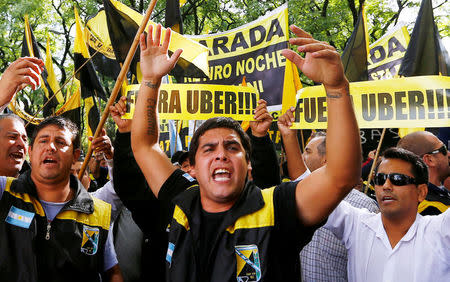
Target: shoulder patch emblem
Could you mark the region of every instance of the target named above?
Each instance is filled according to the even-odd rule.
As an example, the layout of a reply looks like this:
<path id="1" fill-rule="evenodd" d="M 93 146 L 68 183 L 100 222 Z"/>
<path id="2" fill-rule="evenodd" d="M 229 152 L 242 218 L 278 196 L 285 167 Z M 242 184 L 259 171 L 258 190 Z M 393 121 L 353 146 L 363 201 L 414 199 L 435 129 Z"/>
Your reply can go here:
<path id="1" fill-rule="evenodd" d="M 237 282 L 247 282 L 260 281 L 261 277 L 261 269 L 260 264 L 258 246 L 251 244 L 253 245 L 243 245 L 235 246 L 236 260 L 237 264 Z"/>
<path id="2" fill-rule="evenodd" d="M 35 213 L 30 212 L 11 206 L 11 207 L 5 220 L 9 224 L 17 226 L 28 229 L 34 217 Z"/>
<path id="3" fill-rule="evenodd" d="M 83 225 L 83 236 L 81 246 L 81 252 L 88 255 L 94 255 L 97 253 L 98 247 L 99 237 L 100 231 L 99 233 L 99 228 Z"/>
<path id="4" fill-rule="evenodd" d="M 183 174 L 183 178 L 184 176 L 188 181 L 192 182 L 196 180 L 188 173 L 184 173 L 186 174 Z"/>

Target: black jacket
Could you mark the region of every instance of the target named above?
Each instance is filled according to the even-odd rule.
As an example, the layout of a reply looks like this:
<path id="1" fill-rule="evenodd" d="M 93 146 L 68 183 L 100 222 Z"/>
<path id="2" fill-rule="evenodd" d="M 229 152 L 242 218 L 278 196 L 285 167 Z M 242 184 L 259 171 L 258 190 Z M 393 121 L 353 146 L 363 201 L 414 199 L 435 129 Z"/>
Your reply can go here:
<path id="1" fill-rule="evenodd" d="M 49 223 L 37 196 L 36 188 L 30 176 L 31 171 L 27 171 L 17 179 L 8 178 L 4 193 L 0 201 L 0 280 L 5 281 L 100 281 L 100 275 L 103 271 L 104 262 L 103 257 L 105 244 L 109 229 L 111 208 L 109 204 L 91 197 L 76 178 L 71 176 L 70 183 L 71 188 L 76 190 L 74 199 L 68 202 L 53 220 Z"/>
<path id="2" fill-rule="evenodd" d="M 165 281 L 165 259 L 167 250 L 168 238 L 167 227 L 171 220 L 173 212 L 174 204 L 162 203 L 154 196 L 134 158 L 131 148 L 130 133 L 119 133 L 117 130 L 114 142 L 114 160 L 113 175 L 114 189 L 126 207 L 131 211 L 133 219 L 143 232 L 145 237 L 142 255 L 143 271 L 142 276 L 142 280 Z M 252 167 L 252 173 L 255 183 L 261 187 L 270 187 L 280 183 L 280 178 L 279 169 L 272 169 L 278 166 L 278 162 L 274 146 L 268 135 L 262 138 L 254 137 L 249 133 L 252 145 L 252 155 L 251 159 Z M 163 207 L 169 206 L 173 207 L 168 210 Z"/>

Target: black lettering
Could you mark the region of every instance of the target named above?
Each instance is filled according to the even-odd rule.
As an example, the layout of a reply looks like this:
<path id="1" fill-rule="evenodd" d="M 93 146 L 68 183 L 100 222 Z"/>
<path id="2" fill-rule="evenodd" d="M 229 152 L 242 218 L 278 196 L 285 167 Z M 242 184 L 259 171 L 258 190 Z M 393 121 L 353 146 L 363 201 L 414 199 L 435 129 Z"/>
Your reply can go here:
<path id="1" fill-rule="evenodd" d="M 406 120 L 407 118 L 407 114 L 404 114 L 402 110 L 406 108 L 406 102 L 404 102 L 403 103 L 402 98 L 406 97 L 406 92 L 404 91 L 400 91 L 402 92 L 395 92 L 395 100 L 396 118 L 398 120 Z"/>
<path id="2" fill-rule="evenodd" d="M 443 93 L 443 89 L 436 89 L 435 92 L 436 93 L 437 105 L 438 115 L 437 113 L 438 119 L 442 119 L 445 117 L 444 108 L 444 102 Z"/>
<path id="3" fill-rule="evenodd" d="M 372 62 L 372 63 L 376 63 L 381 61 L 385 59 L 386 58 L 386 54 L 384 48 L 381 46 L 376 46 L 370 50 L 370 58 Z M 378 51 L 378 56 L 377 54 Z"/>
<path id="4" fill-rule="evenodd" d="M 429 119 L 433 119 L 435 118 L 434 109 L 434 92 L 432 89 L 428 89 L 427 91 L 426 89 L 426 93 L 428 108 L 428 117 Z"/>
<path id="5" fill-rule="evenodd" d="M 399 42 L 397 38 L 393 37 L 389 39 L 388 44 L 388 57 L 394 56 L 393 55 L 394 53 L 398 51 L 399 52 L 406 52 L 406 50 L 404 46 Z"/>
<path id="6" fill-rule="evenodd" d="M 237 32 L 235 36 L 232 43 L 231 50 L 232 52 L 237 50 L 236 49 L 239 47 L 241 47 L 244 49 L 250 48 L 249 47 L 242 33 L 243 32 Z"/>
<path id="7" fill-rule="evenodd" d="M 316 99 L 314 98 L 306 98 L 304 99 L 305 109 L 305 121 L 309 123 L 311 123 L 315 121 L 316 117 Z"/>
<path id="8" fill-rule="evenodd" d="M 391 105 L 392 105 L 392 96 L 388 93 L 378 93 L 378 115 L 380 120 L 391 120 L 393 117 L 393 109 Z"/>
<path id="9" fill-rule="evenodd" d="M 424 96 L 422 92 L 420 91 L 408 91 L 409 111 L 409 118 L 412 119 L 417 119 L 418 115 L 420 119 L 424 119 L 424 114 L 425 110 L 423 105 L 424 101 Z"/>
<path id="10" fill-rule="evenodd" d="M 299 98 L 301 99 L 298 99 L 297 104 L 295 110 L 295 122 L 300 122 L 300 113 L 303 112 L 303 108 L 301 106 L 303 103 L 303 98 Z"/>
<path id="11" fill-rule="evenodd" d="M 176 112 L 177 113 L 181 113 L 181 105 L 179 91 L 177 90 L 173 90 L 172 92 L 171 90 L 171 95 L 169 108 L 169 112 L 172 113 Z"/>
<path id="12" fill-rule="evenodd" d="M 187 93 L 187 111 L 191 114 L 193 114 L 197 112 L 198 110 L 198 100 L 199 100 L 198 96 L 199 91 L 198 90 L 194 90 L 192 94 L 192 90 L 188 90 Z"/>
<path id="13" fill-rule="evenodd" d="M 327 121 L 327 117 L 324 116 L 324 114 L 327 108 L 324 104 L 326 101 L 326 97 L 318 97 L 317 101 L 318 113 L 318 122 L 325 122 Z"/>
<path id="14" fill-rule="evenodd" d="M 252 47 L 257 45 L 263 42 L 266 35 L 266 31 L 263 26 L 257 26 L 255 27 L 250 29 L 249 33 L 250 39 L 250 43 Z M 259 34 L 259 38 L 257 38 L 257 33 Z"/>
<path id="15" fill-rule="evenodd" d="M 279 37 L 283 37 L 284 35 L 283 31 L 279 22 L 278 19 L 273 19 L 271 23 L 267 37 L 266 42 L 271 41 L 273 36 L 278 35 Z"/>
<path id="16" fill-rule="evenodd" d="M 198 42 L 209 49 L 207 50 L 210 50 L 208 46 L 207 47 L 207 43 L 206 40 L 201 40 Z M 209 56 L 211 56 L 212 55 L 210 51 L 209 52 Z"/>
<path id="17" fill-rule="evenodd" d="M 223 104 L 222 95 L 223 97 L 223 92 L 221 91 L 215 91 L 214 94 L 214 113 L 217 114 L 223 114 L 223 108 L 222 110 L 220 106 Z"/>
<path id="18" fill-rule="evenodd" d="M 168 97 L 168 92 L 164 90 L 160 90 L 160 93 L 158 107 L 158 112 L 161 113 L 167 113 L 168 109 L 168 101 L 167 103 Z"/>
<path id="19" fill-rule="evenodd" d="M 362 94 L 362 111 L 363 119 L 367 121 L 371 121 L 375 119 L 376 115 L 376 107 L 375 94 L 371 93 L 372 94 Z"/>
<path id="20" fill-rule="evenodd" d="M 226 93 L 225 91 L 225 114 L 236 114 L 236 93 L 227 91 Z"/>
<path id="21" fill-rule="evenodd" d="M 213 109 L 212 100 L 213 96 L 211 92 L 206 90 L 202 90 L 200 94 L 200 113 L 211 113 Z"/>
<path id="22" fill-rule="evenodd" d="M 213 43 L 213 51 L 214 55 L 220 54 L 219 53 L 219 48 L 221 49 L 223 53 L 229 53 L 229 51 L 227 47 L 225 46 L 228 41 L 228 37 L 224 36 L 225 37 L 220 37 L 214 38 Z"/>

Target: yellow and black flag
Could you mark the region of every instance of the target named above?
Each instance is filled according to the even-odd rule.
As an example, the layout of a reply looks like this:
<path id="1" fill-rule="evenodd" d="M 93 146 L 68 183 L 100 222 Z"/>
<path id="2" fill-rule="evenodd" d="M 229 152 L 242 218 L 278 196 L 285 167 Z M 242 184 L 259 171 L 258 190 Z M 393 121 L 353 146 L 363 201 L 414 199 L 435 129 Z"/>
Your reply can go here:
<path id="1" fill-rule="evenodd" d="M 432 4 L 431 0 L 423 0 L 415 24 L 408 47 L 399 70 L 399 75 L 407 77 L 410 76 L 433 75 L 450 75 L 450 59 L 448 54 L 441 41 L 437 27 L 434 20 Z"/>
<path id="2" fill-rule="evenodd" d="M 107 102 L 107 96 L 101 84 L 93 65 L 92 60 L 89 60 L 90 56 L 87 46 L 84 39 L 84 32 L 82 24 L 76 9 L 74 9 L 76 22 L 76 33 L 74 51 L 74 63 L 76 74 L 76 78 L 80 81 L 81 91 L 81 95 L 83 99 L 96 96 Z"/>
<path id="3" fill-rule="evenodd" d="M 180 5 L 180 1 L 178 0 L 166 0 L 165 21 L 165 26 L 166 28 L 170 27 L 173 30 L 181 34 L 183 33 L 182 16 L 181 17 Z"/>
<path id="4" fill-rule="evenodd" d="M 132 44 L 134 37 L 143 18 L 141 14 L 129 7 L 119 1 L 111 0 L 104 0 L 104 6 L 109 34 L 97 34 L 103 38 L 103 42 L 110 40 L 116 56 L 116 60 L 120 63 L 124 62 L 129 49 Z M 168 51 L 170 56 L 176 50 L 180 48 L 184 50 L 175 66 L 169 74 L 178 77 L 183 76 L 188 77 L 205 78 L 209 77 L 208 54 L 208 48 L 193 40 L 183 36 L 176 32 L 172 32 L 171 40 Z M 139 57 L 139 48 L 138 47 L 129 70 L 139 79 L 140 75 L 140 70 L 138 66 Z M 146 28 L 150 25 L 157 25 L 150 20 Z M 162 33 L 165 34 L 165 28 Z"/>
<path id="5" fill-rule="evenodd" d="M 361 7 L 357 22 L 350 38 L 346 45 L 341 58 L 344 68 L 345 74 L 350 82 L 363 81 L 367 81 L 368 79 L 367 61 L 368 47 L 369 45 L 367 33 L 367 26 L 364 8 L 363 4 Z"/>
<path id="6" fill-rule="evenodd" d="M 46 60 L 45 68 L 44 69 L 40 76 L 43 83 L 41 83 L 44 94 L 44 103 L 43 116 L 46 117 L 53 115 L 58 104 L 64 102 L 64 98 L 60 92 L 59 95 L 54 95 L 58 90 L 60 88 L 57 88 L 53 81 L 57 81 L 53 71 L 53 67 L 51 64 L 51 72 L 50 74 L 48 68 L 50 65 L 46 62 L 50 59 L 51 63 L 51 57 L 48 52 L 47 56 L 50 56 Z M 25 15 L 25 30 L 23 39 L 21 57 L 27 56 L 41 58 L 38 45 L 31 28 L 29 24 L 28 15 Z M 47 44 L 47 49 L 49 49 L 49 44 Z M 49 83 L 49 78 L 53 82 Z M 51 98 L 50 102 L 47 101 Z"/>
<path id="7" fill-rule="evenodd" d="M 97 14 L 89 19 L 84 30 L 85 34 L 85 39 L 89 47 L 89 52 L 92 54 L 97 53 L 92 59 L 94 65 L 97 72 L 105 76 L 115 79 L 118 77 L 121 69 L 119 63 L 116 59 L 113 48 L 110 41 L 105 12 L 102 8 Z"/>
<path id="8" fill-rule="evenodd" d="M 72 95 L 68 98 L 66 103 L 60 108 L 56 114 L 64 117 L 69 119 L 73 122 L 80 128 L 81 128 L 81 97 L 80 88 L 79 84 L 76 88 L 76 89 Z"/>
<path id="9" fill-rule="evenodd" d="M 123 64 L 134 40 L 136 34 L 140 26 L 124 11 L 120 7 L 116 7 L 110 0 L 103 0 L 107 24 L 109 35 L 116 59 L 119 64 Z M 132 60 L 130 67 L 130 71 L 133 76 L 131 83 L 137 83 L 138 73 L 138 64 L 140 56 L 140 49 L 138 48 Z"/>

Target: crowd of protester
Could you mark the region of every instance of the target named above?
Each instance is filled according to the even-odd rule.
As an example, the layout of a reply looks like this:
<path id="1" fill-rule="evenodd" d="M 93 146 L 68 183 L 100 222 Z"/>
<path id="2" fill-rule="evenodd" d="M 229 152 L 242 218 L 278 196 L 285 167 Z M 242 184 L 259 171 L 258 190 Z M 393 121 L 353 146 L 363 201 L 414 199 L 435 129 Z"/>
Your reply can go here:
<path id="1" fill-rule="evenodd" d="M 326 131 L 317 131 L 309 140 L 302 153 L 296 130 L 291 129 L 295 109 L 290 109 L 277 120 L 285 154 L 284 169 L 280 169 L 280 162 L 268 132 L 272 119 L 264 100 L 258 101 L 249 129 L 245 133 L 239 122 L 229 118 L 219 117 L 206 120 L 192 135 L 189 151 L 178 151 L 170 159 L 159 147 L 159 129 L 157 113 L 158 95 L 162 78 L 174 67 L 182 51 L 178 49 L 169 57 L 170 28 L 160 45 L 161 29 L 159 25 L 140 38 L 140 63 L 142 79 L 135 111 L 135 119 L 121 119 L 126 111 L 126 98 L 122 97 L 109 111 L 118 128 L 112 142 L 104 130 L 97 139 L 89 138 L 94 153 L 84 174 L 77 180 L 84 158 L 80 148 L 80 134 L 76 125 L 63 117 L 49 117 L 39 124 L 32 136 L 27 136 L 23 120 L 11 113 L 0 114 L 0 261 L 0 281 L 336 281 L 450 281 L 450 188 L 444 185 L 450 174 L 450 156 L 444 143 L 430 132 L 416 132 L 403 137 L 395 148 L 388 148 L 376 162 L 372 185 L 374 199 L 363 193 L 361 171 L 372 165 L 362 161 L 359 131 L 339 54 L 327 43 L 313 39 L 309 34 L 294 25 L 290 27 L 296 37 L 289 40 L 304 57 L 289 49 L 281 53 L 312 80 L 323 85 L 327 96 L 328 125 Z M 40 84 L 39 75 L 44 67 L 42 60 L 26 57 L 13 62 L 0 78 L 0 103 L 2 112 L 17 92 L 27 86 L 36 89 Z"/>

